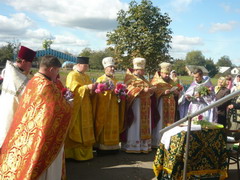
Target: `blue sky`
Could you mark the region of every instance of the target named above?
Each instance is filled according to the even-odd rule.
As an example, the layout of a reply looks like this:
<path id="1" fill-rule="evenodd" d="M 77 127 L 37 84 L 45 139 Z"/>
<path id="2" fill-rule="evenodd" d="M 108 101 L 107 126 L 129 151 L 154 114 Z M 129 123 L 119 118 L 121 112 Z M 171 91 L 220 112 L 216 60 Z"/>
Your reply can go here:
<path id="1" fill-rule="evenodd" d="M 109 32 L 116 28 L 117 22 L 116 23 L 117 12 L 121 9 L 127 10 L 130 0 L 63 0 L 54 1 L 52 0 L 43 0 L 39 1 L 31 0 L 0 0 L 0 46 L 5 44 L 9 41 L 18 40 L 24 45 L 36 50 L 42 49 L 42 43 L 44 39 L 52 38 L 54 41 L 52 48 L 62 51 L 68 51 L 77 56 L 83 48 L 89 47 L 93 50 L 103 50 L 106 46 L 106 32 Z M 240 30 L 240 4 L 238 0 L 153 0 L 153 5 L 159 7 L 162 13 L 167 13 L 172 20 L 170 27 L 173 32 L 173 37 L 170 51 L 170 55 L 175 58 L 185 58 L 187 52 L 194 50 L 200 50 L 206 58 L 212 58 L 216 63 L 220 57 L 226 55 L 231 59 L 233 64 L 240 66 L 240 38 L 239 34 Z"/>

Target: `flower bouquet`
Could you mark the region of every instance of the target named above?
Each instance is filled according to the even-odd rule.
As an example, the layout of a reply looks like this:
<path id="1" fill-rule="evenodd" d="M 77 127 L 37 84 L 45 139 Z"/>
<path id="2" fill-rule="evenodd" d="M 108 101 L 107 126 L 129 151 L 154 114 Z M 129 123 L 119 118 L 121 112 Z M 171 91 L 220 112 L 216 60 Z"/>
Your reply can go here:
<path id="1" fill-rule="evenodd" d="M 96 89 L 95 88 L 95 93 L 101 93 L 106 91 L 113 90 L 114 89 L 114 85 L 112 81 L 108 81 L 106 82 L 98 83 Z"/>
<path id="2" fill-rule="evenodd" d="M 224 126 L 220 124 L 212 122 L 210 122 L 205 119 L 204 120 L 204 116 L 200 114 L 201 115 L 196 116 L 192 118 L 192 123 L 196 125 L 201 125 L 202 128 L 208 129 L 212 129 L 223 128 Z"/>
<path id="3" fill-rule="evenodd" d="M 196 88 L 196 92 L 200 95 L 198 96 L 203 96 L 201 97 L 206 96 L 210 95 L 211 89 L 210 87 L 204 86 L 199 86 Z"/>
<path id="4" fill-rule="evenodd" d="M 128 89 L 127 91 L 127 86 L 125 84 L 121 83 L 117 83 L 116 88 L 115 86 L 114 93 L 117 95 L 118 99 L 118 103 L 122 102 L 121 101 L 121 100 L 125 100 L 127 95 Z"/>
<path id="5" fill-rule="evenodd" d="M 61 91 L 64 98 L 69 102 L 73 101 L 74 93 L 73 95 L 72 91 L 69 91 L 71 90 L 67 88 L 63 88 Z"/>
<path id="6" fill-rule="evenodd" d="M 184 88 L 179 82 L 177 85 L 179 91 L 182 91 Z"/>

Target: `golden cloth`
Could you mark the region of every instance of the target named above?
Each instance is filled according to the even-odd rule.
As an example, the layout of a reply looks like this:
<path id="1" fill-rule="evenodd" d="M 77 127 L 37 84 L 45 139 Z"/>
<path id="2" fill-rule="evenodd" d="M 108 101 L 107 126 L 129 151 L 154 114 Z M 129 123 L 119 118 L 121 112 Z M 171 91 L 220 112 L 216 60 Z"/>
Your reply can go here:
<path id="1" fill-rule="evenodd" d="M 140 130 L 140 134 L 141 140 L 150 139 L 151 137 L 151 128 L 149 128 L 150 120 L 150 115 L 151 101 L 150 97 L 151 95 L 152 94 L 143 92 L 144 87 L 145 88 L 149 88 L 152 86 L 151 85 L 145 78 L 141 78 L 135 75 L 128 69 L 126 73 L 126 74 L 124 82 L 127 86 L 128 91 L 127 104 L 127 108 L 126 112 L 130 114 L 132 106 L 132 104 L 136 97 L 140 98 L 141 103 L 140 106 Z M 127 117 L 126 119 L 125 128 L 130 127 L 132 123 L 133 119 Z"/>
<path id="2" fill-rule="evenodd" d="M 227 152 L 225 138 L 226 140 L 226 135 L 224 129 L 203 129 L 200 131 L 191 131 L 190 135 L 189 146 L 188 160 L 187 169 L 187 179 L 217 179 L 222 180 L 227 177 Z M 167 179 L 182 180 L 183 178 L 184 161 L 185 157 L 186 143 L 186 139 L 187 131 L 182 131 L 177 134 L 172 136 L 171 137 L 169 148 L 166 149 L 165 145 L 162 142 L 158 147 L 153 165 L 153 170 L 157 179 Z"/>
<path id="3" fill-rule="evenodd" d="M 55 159 L 63 145 L 69 125 L 70 121 L 70 115 L 71 107 L 63 97 L 60 91 L 53 82 L 47 79 L 41 74 L 37 73 L 28 83 L 17 110 L 14 117 L 13 122 L 1 149 L 0 162 L 0 179 L 15 180 L 22 180 L 37 179 L 51 164 Z"/>
<path id="4" fill-rule="evenodd" d="M 120 104 L 118 101 L 116 94 L 112 91 L 114 90 L 109 90 L 101 93 L 95 94 L 93 102 L 94 111 L 95 129 L 95 134 L 98 148 L 102 150 L 110 150 L 119 149 L 119 135 L 122 129 L 123 123 L 124 106 L 125 104 L 123 100 Z M 116 87 L 117 81 L 114 77 L 110 78 L 104 74 L 96 80 L 97 83 L 101 83 L 111 81 Z"/>
<path id="5" fill-rule="evenodd" d="M 93 124 L 92 105 L 90 97 L 90 91 L 87 86 L 87 85 L 92 83 L 88 75 L 77 71 L 71 71 L 68 75 L 66 81 L 66 87 L 70 89 L 74 94 L 74 100 L 72 116 L 71 118 L 71 122 L 65 144 L 65 154 L 66 158 L 72 158 L 76 160 L 87 160 L 93 158 L 92 147 L 95 142 Z"/>
<path id="6" fill-rule="evenodd" d="M 155 95 L 159 103 L 159 99 L 162 98 L 163 102 L 163 107 L 162 105 L 163 110 L 163 114 L 160 115 L 162 120 L 163 120 L 163 128 L 170 125 L 175 122 L 176 104 L 176 102 L 174 98 L 174 94 L 172 93 L 165 95 L 164 92 L 168 89 L 170 90 L 172 87 L 177 86 L 177 82 L 176 84 L 171 78 L 169 82 L 165 82 L 159 74 L 159 72 L 156 72 L 151 82 L 151 84 L 157 87 L 155 91 Z"/>

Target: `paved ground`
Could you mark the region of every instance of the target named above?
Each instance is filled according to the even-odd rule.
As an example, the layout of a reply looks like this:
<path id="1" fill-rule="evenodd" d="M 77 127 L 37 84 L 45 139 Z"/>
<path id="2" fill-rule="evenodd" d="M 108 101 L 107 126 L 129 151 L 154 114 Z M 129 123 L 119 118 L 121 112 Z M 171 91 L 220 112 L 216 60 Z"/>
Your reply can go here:
<path id="1" fill-rule="evenodd" d="M 154 174 L 152 168 L 152 166 L 155 154 L 155 150 L 148 154 L 128 154 L 124 152 L 119 152 L 118 154 L 112 155 L 99 156 L 95 155 L 94 159 L 85 162 L 81 162 L 71 161 L 67 160 L 67 174 L 68 180 L 92 180 L 96 179 L 105 180 L 149 180 L 154 179 Z"/>
<path id="2" fill-rule="evenodd" d="M 96 179 L 105 180 L 113 180 L 111 179 L 118 180 L 156 180 L 153 173 L 152 166 L 155 154 L 155 150 L 148 154 L 128 154 L 124 152 L 120 152 L 117 154 L 113 155 L 97 156 L 96 154 L 93 160 L 82 162 L 78 162 L 70 160 L 67 160 L 67 174 L 68 180 L 92 180 Z M 231 165 L 230 167 L 228 180 L 238 180 L 237 173 L 237 169 L 236 165 Z"/>

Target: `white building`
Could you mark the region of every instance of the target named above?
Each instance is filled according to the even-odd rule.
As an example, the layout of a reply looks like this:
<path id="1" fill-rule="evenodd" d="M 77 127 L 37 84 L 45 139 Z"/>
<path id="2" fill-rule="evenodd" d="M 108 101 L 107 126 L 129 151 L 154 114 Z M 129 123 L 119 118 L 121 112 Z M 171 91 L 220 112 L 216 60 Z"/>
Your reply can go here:
<path id="1" fill-rule="evenodd" d="M 231 74 L 234 75 L 240 74 L 240 68 L 235 67 L 235 69 L 234 67 L 231 71 Z"/>
<path id="2" fill-rule="evenodd" d="M 221 66 L 223 67 L 219 67 L 219 69 L 218 69 L 220 74 L 230 74 L 231 72 L 231 67 L 227 67 Z"/>

